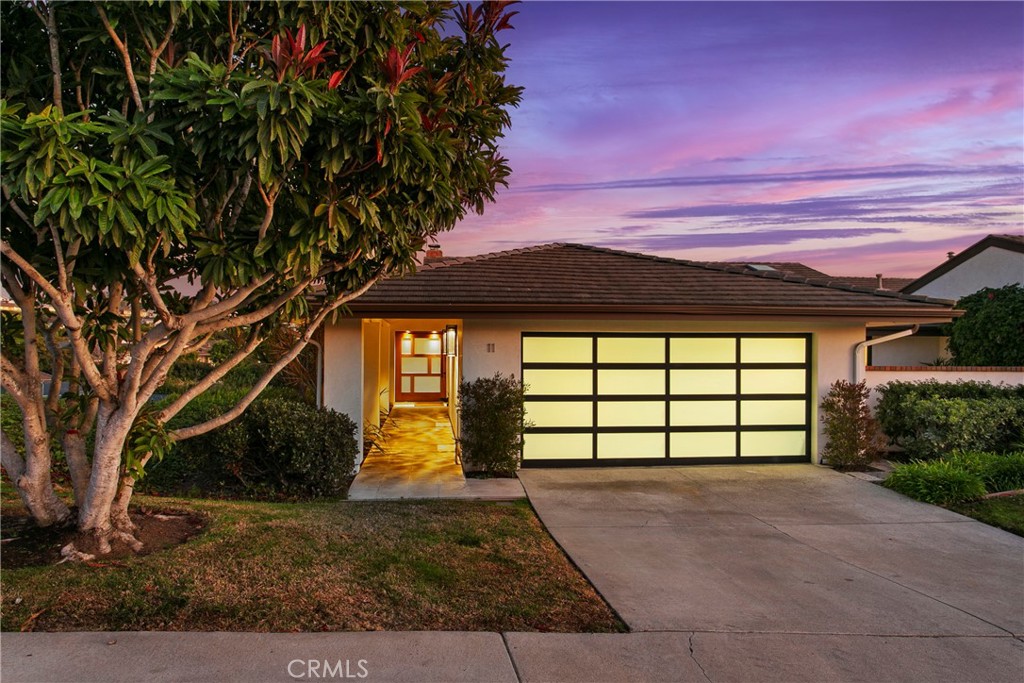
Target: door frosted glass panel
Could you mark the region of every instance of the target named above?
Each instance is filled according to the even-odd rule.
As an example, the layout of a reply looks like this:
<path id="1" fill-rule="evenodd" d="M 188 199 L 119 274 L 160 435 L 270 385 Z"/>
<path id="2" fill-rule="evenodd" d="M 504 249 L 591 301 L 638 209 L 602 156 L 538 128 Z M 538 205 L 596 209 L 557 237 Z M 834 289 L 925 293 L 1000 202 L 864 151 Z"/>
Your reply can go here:
<path id="1" fill-rule="evenodd" d="M 593 361 L 593 339 L 588 337 L 523 337 L 523 363 L 589 363 Z"/>
<path id="2" fill-rule="evenodd" d="M 741 456 L 803 456 L 807 454 L 806 434 L 802 431 L 794 431 L 790 432 L 745 432 L 741 434 Z"/>
<path id="3" fill-rule="evenodd" d="M 401 354 L 406 355 L 410 355 L 412 352 L 412 338 L 403 338 L 401 341 Z"/>
<path id="4" fill-rule="evenodd" d="M 411 378 L 407 376 L 401 378 L 401 385 L 403 393 L 411 393 L 412 389 L 411 384 Z"/>
<path id="5" fill-rule="evenodd" d="M 665 458 L 665 439 L 662 433 L 633 433 L 625 434 L 609 433 L 598 435 L 598 459 L 625 458 Z"/>
<path id="6" fill-rule="evenodd" d="M 806 402 L 801 400 L 793 401 L 748 401 L 741 402 L 741 425 L 800 425 L 805 423 L 806 419 Z"/>
<path id="7" fill-rule="evenodd" d="M 533 427 L 591 427 L 593 423 L 593 405 L 591 401 L 561 402 L 550 402 L 528 401 L 524 403 L 526 408 L 526 420 L 533 423 Z"/>
<path id="8" fill-rule="evenodd" d="M 678 401 L 671 403 L 670 410 L 671 426 L 727 426 L 736 424 L 736 401 Z"/>
<path id="9" fill-rule="evenodd" d="M 806 393 L 805 376 L 805 371 L 801 369 L 793 370 L 741 370 L 741 391 L 745 394 L 802 394 Z"/>
<path id="10" fill-rule="evenodd" d="M 424 357 L 414 357 L 403 357 L 401 360 L 401 372 L 404 374 L 428 374 L 428 359 Z"/>
<path id="11" fill-rule="evenodd" d="M 736 453 L 736 437 L 734 432 L 691 432 L 681 433 L 677 432 L 670 435 L 670 454 L 672 458 L 701 457 L 734 457 Z"/>
<path id="12" fill-rule="evenodd" d="M 415 376 L 413 379 L 414 393 L 437 393 L 441 391 L 441 381 L 439 376 Z"/>
<path id="13" fill-rule="evenodd" d="M 527 386 L 527 392 L 531 395 L 556 395 L 560 394 L 571 395 L 588 395 L 593 393 L 593 374 L 591 370 L 568 370 L 526 369 L 524 373 L 524 382 Z"/>
<path id="14" fill-rule="evenodd" d="M 611 337 L 598 339 L 598 363 L 665 363 L 665 342 L 663 338 L 622 338 Z"/>
<path id="15" fill-rule="evenodd" d="M 440 338 L 416 338 L 414 341 L 414 350 L 415 354 L 430 355 L 439 355 L 441 352 L 441 342 Z"/>
<path id="16" fill-rule="evenodd" d="M 741 363 L 803 363 L 806 359 L 806 341 L 802 338 L 743 338 L 740 343 Z"/>
<path id="17" fill-rule="evenodd" d="M 528 433 L 524 435 L 523 456 L 524 460 L 579 459 L 591 459 L 593 455 L 593 437 L 589 434 L 538 434 Z"/>
<path id="18" fill-rule="evenodd" d="M 660 395 L 665 393 L 665 370 L 598 370 L 598 392 L 603 395 L 614 394 L 656 394 Z"/>
<path id="19" fill-rule="evenodd" d="M 670 343 L 670 362 L 675 363 L 734 363 L 736 359 L 735 338 L 671 338 Z"/>
<path id="20" fill-rule="evenodd" d="M 731 369 L 713 370 L 704 370 L 676 369 L 670 371 L 670 393 L 683 395 L 704 394 L 736 394 L 736 371 Z"/>
<path id="21" fill-rule="evenodd" d="M 631 401 L 600 401 L 598 405 L 598 426 L 605 427 L 646 426 L 663 426 L 665 415 L 665 402 Z"/>

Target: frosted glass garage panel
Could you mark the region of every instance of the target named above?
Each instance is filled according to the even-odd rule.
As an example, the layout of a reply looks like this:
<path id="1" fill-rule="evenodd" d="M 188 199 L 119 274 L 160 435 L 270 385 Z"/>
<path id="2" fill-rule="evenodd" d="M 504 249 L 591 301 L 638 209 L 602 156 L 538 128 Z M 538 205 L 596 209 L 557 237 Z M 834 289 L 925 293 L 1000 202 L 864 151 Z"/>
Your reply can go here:
<path id="1" fill-rule="evenodd" d="M 403 357 L 401 360 L 401 372 L 404 374 L 428 374 L 429 368 L 428 359 L 424 357 L 417 357 Z"/>
<path id="2" fill-rule="evenodd" d="M 745 432 L 741 434 L 740 456 L 805 456 L 807 452 L 807 434 L 801 430 L 791 432 Z"/>
<path id="3" fill-rule="evenodd" d="M 591 427 L 593 423 L 593 404 L 589 401 L 561 402 L 547 402 L 527 401 L 525 405 L 526 409 L 526 420 L 536 427 Z"/>
<path id="4" fill-rule="evenodd" d="M 528 395 L 554 395 L 558 394 L 575 395 L 588 395 L 593 393 L 593 375 L 592 370 L 528 369 L 523 372 Z"/>
<path id="5" fill-rule="evenodd" d="M 440 377 L 434 376 L 415 376 L 413 379 L 414 393 L 439 393 L 441 390 L 441 384 Z"/>
<path id="6" fill-rule="evenodd" d="M 598 370 L 598 392 L 603 395 L 614 394 L 632 394 L 636 395 L 649 394 L 656 394 L 660 395 L 665 393 L 665 370 Z"/>
<path id="7" fill-rule="evenodd" d="M 672 338 L 670 342 L 670 363 L 732 363 L 736 361 L 735 338 Z"/>
<path id="8" fill-rule="evenodd" d="M 414 341 L 414 354 L 433 355 L 437 355 L 441 353 L 441 342 L 440 338 L 416 338 Z"/>
<path id="9" fill-rule="evenodd" d="M 598 435 L 598 459 L 625 458 L 665 458 L 665 439 L 663 433 L 641 433 L 621 434 L 611 433 Z"/>
<path id="10" fill-rule="evenodd" d="M 806 402 L 801 400 L 795 401 L 742 401 L 741 406 L 741 425 L 801 425 L 806 423 Z"/>
<path id="11" fill-rule="evenodd" d="M 524 435 L 523 454 L 523 460 L 580 459 L 591 459 L 593 455 L 593 438 L 591 434 L 538 434 L 528 433 Z"/>
<path id="12" fill-rule="evenodd" d="M 523 363 L 588 363 L 593 362 L 593 340 L 588 337 L 527 337 L 523 336 Z"/>
<path id="13" fill-rule="evenodd" d="M 802 338 L 743 338 L 740 343 L 741 363 L 803 363 L 806 359 L 806 341 Z"/>
<path id="14" fill-rule="evenodd" d="M 663 426 L 665 415 L 665 402 L 637 401 L 600 401 L 598 405 L 598 426 L 604 427 Z"/>
<path id="15" fill-rule="evenodd" d="M 670 403 L 670 426 L 730 426 L 736 424 L 736 401 L 680 401 Z"/>
<path id="16" fill-rule="evenodd" d="M 806 390 L 806 371 L 801 369 L 793 370 L 740 370 L 741 379 L 740 384 L 742 394 L 804 394 Z"/>
<path id="17" fill-rule="evenodd" d="M 665 343 L 664 338 L 621 338 L 612 337 L 598 339 L 598 363 L 665 363 Z"/>
<path id="18" fill-rule="evenodd" d="M 674 458 L 697 457 L 734 457 L 736 453 L 736 437 L 734 432 L 688 432 L 684 433 L 671 433 L 670 438 L 670 455 Z"/>
<path id="19" fill-rule="evenodd" d="M 736 394 L 736 371 L 731 369 L 723 370 L 686 370 L 670 370 L 670 394 Z"/>

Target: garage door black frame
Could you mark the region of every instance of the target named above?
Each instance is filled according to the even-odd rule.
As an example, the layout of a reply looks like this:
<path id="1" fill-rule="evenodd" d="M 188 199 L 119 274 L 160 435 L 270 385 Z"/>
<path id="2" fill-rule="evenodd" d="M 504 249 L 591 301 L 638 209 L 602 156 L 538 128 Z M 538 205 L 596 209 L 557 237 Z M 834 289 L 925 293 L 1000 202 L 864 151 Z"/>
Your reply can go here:
<path id="1" fill-rule="evenodd" d="M 593 438 L 591 459 L 565 459 L 521 460 L 523 468 L 639 466 L 768 463 L 802 463 L 811 461 L 812 396 L 812 335 L 808 333 L 713 333 L 588 332 L 521 332 L 521 378 L 529 369 L 590 369 L 593 373 L 593 394 L 539 395 L 528 396 L 529 402 L 591 401 L 593 408 L 592 427 L 523 427 L 524 434 L 591 434 Z M 689 394 L 615 395 L 598 393 L 598 369 L 663 369 L 666 374 L 666 387 L 670 387 L 670 371 L 674 369 L 736 369 L 737 381 L 743 369 L 804 369 L 805 389 L 804 394 L 743 394 L 738 385 L 734 394 Z M 523 361 L 523 340 L 529 337 L 568 338 L 592 338 L 592 362 L 570 363 L 528 363 Z M 598 403 L 602 401 L 663 401 L 665 405 L 665 426 L 621 427 L 598 427 Z M 599 338 L 664 338 L 666 347 L 665 363 L 598 363 L 598 342 Z M 665 457 L 645 458 L 598 458 L 598 436 L 602 433 L 665 433 Z M 671 402 L 731 400 L 736 404 L 736 426 L 670 426 Z M 736 436 L 736 456 L 718 456 L 671 458 L 670 434 L 685 432 L 734 432 Z M 805 400 L 805 417 L 803 425 L 742 425 L 740 418 L 741 403 L 745 400 L 788 400 Z M 736 340 L 734 362 L 720 363 L 670 363 L 670 340 L 680 338 L 716 338 Z M 801 455 L 765 456 L 740 456 L 740 442 L 742 433 L 761 432 L 791 432 L 804 431 L 807 454 Z M 741 361 L 741 346 L 743 338 L 778 339 L 803 339 L 805 343 L 804 363 L 754 363 Z"/>

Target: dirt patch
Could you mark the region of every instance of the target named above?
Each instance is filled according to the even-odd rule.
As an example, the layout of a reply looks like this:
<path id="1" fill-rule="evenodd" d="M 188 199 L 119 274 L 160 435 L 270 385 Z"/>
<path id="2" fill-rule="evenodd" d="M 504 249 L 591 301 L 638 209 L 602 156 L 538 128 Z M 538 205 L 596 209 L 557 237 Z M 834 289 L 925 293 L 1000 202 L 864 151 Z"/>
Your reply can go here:
<path id="1" fill-rule="evenodd" d="M 60 561 L 62 547 L 72 542 L 83 552 L 96 554 L 94 538 L 79 533 L 74 527 L 37 527 L 27 512 L 4 512 L 0 528 L 0 542 L 2 549 L 2 565 L 4 569 L 17 569 L 27 567 L 51 565 Z M 208 519 L 199 513 L 178 510 L 139 509 L 131 513 L 132 520 L 136 526 L 135 536 L 144 544 L 142 550 L 136 553 L 121 541 L 111 542 L 111 553 L 97 556 L 93 563 L 100 565 L 110 565 L 122 558 L 149 554 L 184 543 L 199 534 L 207 527 Z"/>

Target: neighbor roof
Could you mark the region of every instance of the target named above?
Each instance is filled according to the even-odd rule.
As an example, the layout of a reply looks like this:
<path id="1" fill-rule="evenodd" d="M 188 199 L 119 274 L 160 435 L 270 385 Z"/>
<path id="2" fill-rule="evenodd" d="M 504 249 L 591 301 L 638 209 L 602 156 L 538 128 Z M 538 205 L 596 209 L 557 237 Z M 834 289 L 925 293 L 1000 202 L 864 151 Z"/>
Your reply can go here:
<path id="1" fill-rule="evenodd" d="M 905 286 L 901 291 L 911 294 L 939 277 L 969 260 L 983 251 L 991 247 L 999 248 L 1011 251 L 1024 253 L 1024 236 L 1018 235 L 1002 234 L 1004 235 L 989 235 L 963 251 L 948 259 L 939 265 Z"/>
<path id="2" fill-rule="evenodd" d="M 873 290 L 877 289 L 877 276 L 873 277 L 859 276 L 835 276 L 833 279 L 837 281 L 846 283 L 859 288 Z M 905 286 L 914 281 L 914 278 L 904 278 L 883 276 L 883 287 L 885 290 L 898 291 L 902 291 Z"/>
<path id="3" fill-rule="evenodd" d="M 364 315 L 398 313 L 417 315 L 472 313 L 502 314 L 555 313 L 713 315 L 883 317 L 949 319 L 953 302 L 894 293 L 864 290 L 833 280 L 802 277 L 778 271 L 751 271 L 742 264 L 707 264 L 575 244 L 558 243 L 464 258 L 445 258 L 422 265 L 414 275 L 383 280 L 349 305 L 351 309 Z"/>

